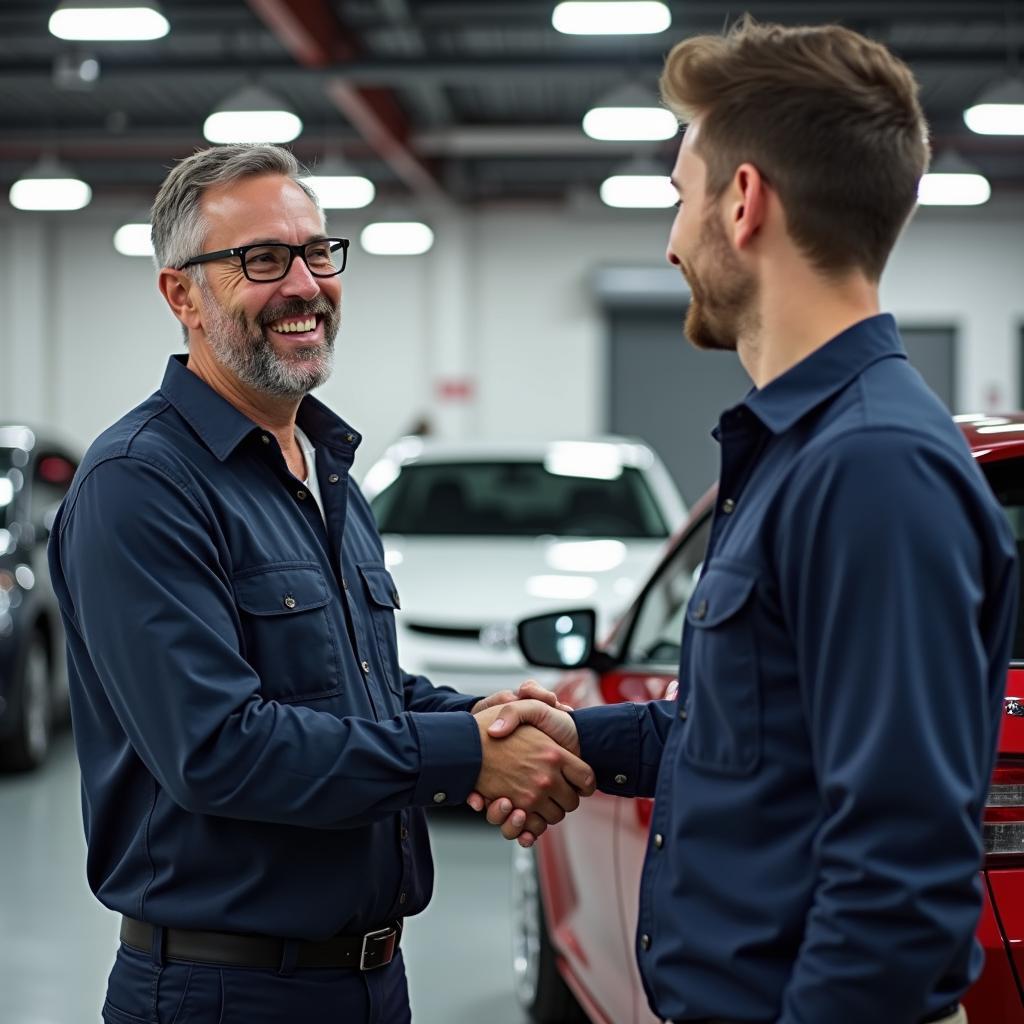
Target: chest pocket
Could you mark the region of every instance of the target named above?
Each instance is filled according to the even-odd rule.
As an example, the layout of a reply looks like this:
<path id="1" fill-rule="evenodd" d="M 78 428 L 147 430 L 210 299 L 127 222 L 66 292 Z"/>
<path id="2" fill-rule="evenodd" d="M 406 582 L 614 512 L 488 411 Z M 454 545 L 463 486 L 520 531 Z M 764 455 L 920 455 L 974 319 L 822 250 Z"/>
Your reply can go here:
<path id="1" fill-rule="evenodd" d="M 279 564 L 245 571 L 232 579 L 242 623 L 245 658 L 260 676 L 262 693 L 265 697 L 284 702 L 292 702 L 330 696 L 340 691 L 338 656 L 329 614 L 330 591 L 319 567 L 309 564 Z"/>
<path id="2" fill-rule="evenodd" d="M 757 767 L 761 757 L 761 683 L 754 626 L 756 574 L 747 568 L 721 567 L 712 564 L 704 573 L 687 607 L 687 621 L 692 629 L 687 670 L 689 687 L 688 713 L 682 745 L 683 757 L 697 768 L 735 776 L 751 774 Z"/>
<path id="3" fill-rule="evenodd" d="M 395 694 L 401 696 L 403 692 L 399 665 L 394 611 L 401 607 L 398 591 L 390 572 L 382 565 L 377 563 L 360 563 L 357 567 L 365 585 L 369 598 L 369 612 L 378 650 L 378 655 L 389 685 Z"/>

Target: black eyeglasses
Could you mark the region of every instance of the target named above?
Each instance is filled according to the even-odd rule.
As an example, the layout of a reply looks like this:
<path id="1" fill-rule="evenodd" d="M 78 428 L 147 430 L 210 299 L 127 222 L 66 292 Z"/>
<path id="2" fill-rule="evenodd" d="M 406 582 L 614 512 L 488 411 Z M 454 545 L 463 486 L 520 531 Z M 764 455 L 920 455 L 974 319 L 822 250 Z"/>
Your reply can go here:
<path id="1" fill-rule="evenodd" d="M 345 238 L 324 238 L 298 245 L 284 243 L 255 243 L 198 255 L 181 264 L 177 269 L 182 270 L 190 266 L 228 258 L 239 258 L 244 275 L 252 282 L 265 283 L 280 280 L 288 274 L 296 256 L 303 260 L 312 276 L 319 277 L 331 277 L 342 273 L 346 265 L 349 240 Z"/>

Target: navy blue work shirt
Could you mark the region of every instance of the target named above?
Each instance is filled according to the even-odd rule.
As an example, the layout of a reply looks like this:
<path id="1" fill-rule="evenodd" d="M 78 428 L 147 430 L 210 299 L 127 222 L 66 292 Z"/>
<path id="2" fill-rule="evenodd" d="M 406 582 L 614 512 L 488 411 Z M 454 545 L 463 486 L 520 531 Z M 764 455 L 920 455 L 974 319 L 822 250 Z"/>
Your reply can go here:
<path id="1" fill-rule="evenodd" d="M 853 326 L 720 417 L 720 493 L 703 571 L 688 604 L 683 634 L 678 701 L 577 711 L 582 750 L 604 792 L 656 796 L 641 889 L 636 952 L 649 1001 L 661 1019 L 717 1017 L 784 1024 L 912 1023 L 959 998 L 981 969 L 981 951 L 973 936 L 980 909 L 980 820 L 994 759 L 1016 604 L 1015 546 L 1007 522 L 948 413 L 909 364 L 892 318 L 883 314 Z"/>
<path id="2" fill-rule="evenodd" d="M 349 473 L 359 436 L 315 398 L 303 398 L 296 422 L 314 444 L 324 512 L 287 467 L 277 442 L 174 358 L 158 391 L 101 435 L 89 450 L 56 519 L 49 558 L 67 632 L 73 724 L 81 771 L 90 886 L 106 907 L 157 925 L 313 939 L 364 931 L 422 910 L 430 897 L 433 872 L 422 804 L 464 802 L 479 773 L 481 746 L 469 698 L 400 671 L 393 614 L 400 602 L 369 507 Z"/>

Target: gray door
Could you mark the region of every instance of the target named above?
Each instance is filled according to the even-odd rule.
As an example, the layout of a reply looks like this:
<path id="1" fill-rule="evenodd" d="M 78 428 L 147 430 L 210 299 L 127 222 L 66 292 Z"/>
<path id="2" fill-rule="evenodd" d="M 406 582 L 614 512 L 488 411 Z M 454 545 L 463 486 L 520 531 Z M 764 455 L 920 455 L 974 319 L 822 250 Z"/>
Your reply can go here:
<path id="1" fill-rule="evenodd" d="M 611 432 L 644 438 L 659 452 L 688 503 L 695 501 L 718 475 L 718 444 L 709 436 L 722 411 L 740 401 L 752 385 L 734 353 L 697 351 L 682 335 L 682 312 L 677 309 L 609 309 L 610 338 L 609 353 L 610 364 L 607 426 Z M 947 328 L 910 328 L 901 328 L 910 358 L 946 405 L 952 409 L 955 386 L 955 331 Z"/>

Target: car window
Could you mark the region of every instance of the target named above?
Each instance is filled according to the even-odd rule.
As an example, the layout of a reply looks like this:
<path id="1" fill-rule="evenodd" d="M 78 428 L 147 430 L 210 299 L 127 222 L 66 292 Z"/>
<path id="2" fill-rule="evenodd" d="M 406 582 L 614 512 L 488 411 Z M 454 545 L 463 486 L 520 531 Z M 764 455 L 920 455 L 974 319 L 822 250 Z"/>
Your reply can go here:
<path id="1" fill-rule="evenodd" d="M 981 467 L 1007 516 L 1016 539 L 1019 563 L 1024 570 L 1024 459 L 1012 458 L 984 464 Z M 1011 653 L 1012 661 L 1024 661 L 1024 605 L 1019 603 L 1018 616 Z M 1024 598 L 1024 573 L 1020 581 Z"/>
<path id="2" fill-rule="evenodd" d="M 623 663 L 631 666 L 646 665 L 676 668 L 679 662 L 683 622 L 687 604 L 700 575 L 708 542 L 712 517 L 709 510 L 688 534 L 643 595 L 621 659 Z"/>
<path id="3" fill-rule="evenodd" d="M 394 482 L 371 503 L 381 532 L 415 535 L 536 536 L 546 534 L 587 537 L 665 538 L 669 530 L 641 472 L 627 466 L 612 480 L 552 473 L 539 461 L 414 463 L 403 468 Z"/>

